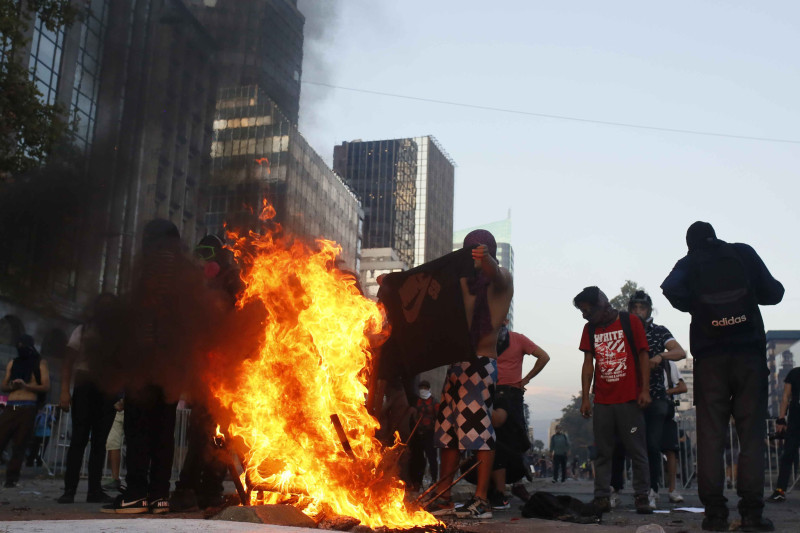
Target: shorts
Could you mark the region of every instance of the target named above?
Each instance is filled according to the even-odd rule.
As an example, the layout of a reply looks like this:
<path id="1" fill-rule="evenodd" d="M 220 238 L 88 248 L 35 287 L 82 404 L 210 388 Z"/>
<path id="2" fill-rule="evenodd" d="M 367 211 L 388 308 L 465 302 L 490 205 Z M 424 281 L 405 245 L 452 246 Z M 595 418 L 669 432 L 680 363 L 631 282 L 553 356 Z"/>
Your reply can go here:
<path id="1" fill-rule="evenodd" d="M 448 368 L 436 421 L 434 439 L 435 446 L 441 448 L 456 448 L 460 450 L 494 450 L 496 441 L 495 431 L 491 423 L 492 389 L 497 378 L 497 368 L 496 359 L 485 357 L 478 357 L 476 361 L 453 364 Z"/>
<path id="2" fill-rule="evenodd" d="M 106 443 L 106 451 L 117 450 L 121 450 L 123 441 L 124 423 L 124 411 L 118 411 L 115 416 L 113 423 L 108 435 Z"/>
<path id="3" fill-rule="evenodd" d="M 669 451 L 678 452 L 679 450 L 678 429 L 677 422 L 673 419 L 669 419 L 665 421 L 663 430 L 661 450 L 665 452 Z"/>

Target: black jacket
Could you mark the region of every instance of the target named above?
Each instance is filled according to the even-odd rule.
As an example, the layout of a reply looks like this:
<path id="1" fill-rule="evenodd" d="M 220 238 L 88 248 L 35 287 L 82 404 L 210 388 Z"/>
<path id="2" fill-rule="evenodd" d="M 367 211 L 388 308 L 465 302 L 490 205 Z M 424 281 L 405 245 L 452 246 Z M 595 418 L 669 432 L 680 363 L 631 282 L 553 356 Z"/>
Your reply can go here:
<path id="1" fill-rule="evenodd" d="M 760 311 L 756 307 L 755 312 L 756 322 L 751 330 L 726 336 L 722 338 L 709 339 L 693 321 L 690 328 L 690 349 L 694 357 L 735 352 L 753 352 L 766 354 L 766 338 L 764 326 Z M 775 305 L 783 299 L 784 287 L 771 274 L 760 257 L 751 246 L 741 243 L 731 244 L 742 260 L 750 279 L 750 286 L 759 305 Z M 696 254 L 707 253 L 702 249 L 694 249 L 678 261 L 661 286 L 664 295 L 676 309 L 690 313 L 693 307 L 692 297 L 688 284 L 688 279 Z M 725 243 L 717 239 L 708 249 Z"/>

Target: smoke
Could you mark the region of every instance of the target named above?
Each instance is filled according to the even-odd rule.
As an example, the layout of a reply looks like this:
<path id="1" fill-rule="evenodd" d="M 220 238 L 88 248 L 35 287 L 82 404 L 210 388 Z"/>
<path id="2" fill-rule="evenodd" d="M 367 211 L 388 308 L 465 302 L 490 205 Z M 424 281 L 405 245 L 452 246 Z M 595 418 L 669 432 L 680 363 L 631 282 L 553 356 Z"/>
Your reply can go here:
<path id="1" fill-rule="evenodd" d="M 341 14 L 343 6 L 341 0 L 298 0 L 298 8 L 305 17 L 303 55 L 303 68 L 302 79 L 323 83 L 332 83 L 335 64 L 331 52 L 334 37 L 341 21 Z M 306 85 L 301 88 L 301 115 L 306 126 L 316 124 L 318 115 L 317 110 L 328 96 L 330 90 L 310 85 Z"/>

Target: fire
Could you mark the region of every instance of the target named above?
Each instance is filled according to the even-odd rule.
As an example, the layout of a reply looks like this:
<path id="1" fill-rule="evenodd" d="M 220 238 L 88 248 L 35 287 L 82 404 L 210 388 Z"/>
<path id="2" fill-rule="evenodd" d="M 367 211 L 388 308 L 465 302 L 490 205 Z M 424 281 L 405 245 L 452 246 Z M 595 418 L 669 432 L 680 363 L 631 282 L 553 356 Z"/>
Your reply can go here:
<path id="1" fill-rule="evenodd" d="M 331 267 L 342 249 L 334 242 L 319 239 L 316 251 L 297 241 L 291 244 L 276 234 L 254 235 L 236 238 L 235 253 L 247 263 L 246 288 L 238 305 L 261 301 L 267 312 L 258 354 L 246 360 L 238 371 L 238 383 L 211 383 L 214 394 L 234 415 L 225 434 L 242 439 L 247 449 L 243 482 L 277 493 L 304 495 L 293 499 L 311 517 L 331 512 L 355 518 L 370 527 L 406 528 L 439 523 L 434 517 L 424 511 L 405 508 L 405 488 L 393 469 L 401 444 L 385 450 L 374 436 L 379 423 L 368 413 L 365 405 L 367 373 L 371 360 L 369 337 L 382 334 L 385 320 L 377 304 L 360 295 L 352 277 Z M 265 217 L 275 215 L 272 207 L 265 203 Z M 281 501 L 267 491 L 267 501 Z M 256 503 L 257 491 L 252 492 L 252 503 Z M 337 434 L 337 424 L 344 437 Z"/>

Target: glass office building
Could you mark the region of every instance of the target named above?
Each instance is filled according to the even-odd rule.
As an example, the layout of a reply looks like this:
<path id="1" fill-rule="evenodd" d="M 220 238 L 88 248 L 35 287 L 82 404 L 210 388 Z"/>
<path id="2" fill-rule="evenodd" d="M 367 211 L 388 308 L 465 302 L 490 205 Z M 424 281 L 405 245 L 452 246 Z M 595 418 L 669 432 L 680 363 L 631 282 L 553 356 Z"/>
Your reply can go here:
<path id="1" fill-rule="evenodd" d="M 359 235 L 361 212 L 358 198 L 308 144 L 293 124 L 270 98 L 256 86 L 222 88 L 218 94 L 211 152 L 213 163 L 206 222 L 207 233 L 219 233 L 223 227 L 257 229 L 259 225 L 256 215 L 264 197 L 273 204 L 277 213 L 276 220 L 292 233 L 310 240 L 320 237 L 335 241 L 342 247 L 342 258 L 349 268 L 358 271 Z"/>
<path id="2" fill-rule="evenodd" d="M 408 265 L 414 264 L 416 188 L 418 148 L 414 139 L 394 139 L 396 140 L 346 142 L 334 148 L 334 169 L 356 193 L 361 200 L 364 213 L 363 248 L 390 248 L 396 251 L 399 260 Z"/>
<path id="3" fill-rule="evenodd" d="M 415 211 L 415 250 L 413 266 L 417 266 L 447 254 L 452 250 L 454 187 L 455 164 L 433 135 L 413 138 L 417 146 L 416 204 Z"/>

